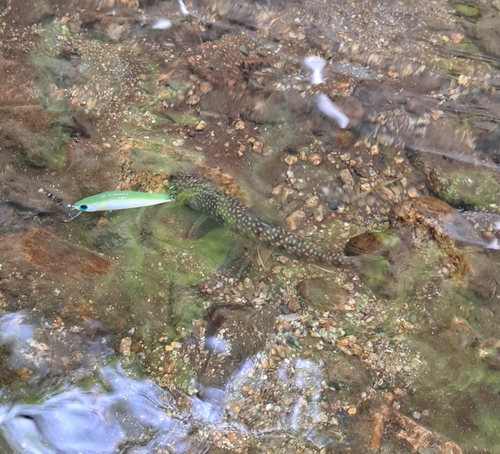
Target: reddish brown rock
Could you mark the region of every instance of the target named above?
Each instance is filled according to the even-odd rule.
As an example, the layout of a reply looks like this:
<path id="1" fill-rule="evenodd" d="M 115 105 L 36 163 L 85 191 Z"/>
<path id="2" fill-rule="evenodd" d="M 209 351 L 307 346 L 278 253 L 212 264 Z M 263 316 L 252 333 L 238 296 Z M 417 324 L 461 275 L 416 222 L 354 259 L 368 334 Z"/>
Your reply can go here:
<path id="1" fill-rule="evenodd" d="M 41 267 L 46 274 L 64 274 L 68 276 L 83 275 L 89 277 L 106 274 L 113 266 L 112 262 L 96 254 L 81 247 L 73 245 L 43 230 L 26 233 L 20 236 L 19 240 L 26 260 Z M 9 238 L 2 241 L 13 240 Z"/>

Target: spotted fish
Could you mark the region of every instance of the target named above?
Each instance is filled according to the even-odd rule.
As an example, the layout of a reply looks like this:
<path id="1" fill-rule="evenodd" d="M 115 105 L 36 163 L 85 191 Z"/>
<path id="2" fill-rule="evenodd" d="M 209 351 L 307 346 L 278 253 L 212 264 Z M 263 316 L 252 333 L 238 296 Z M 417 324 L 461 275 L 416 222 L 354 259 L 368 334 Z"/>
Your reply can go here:
<path id="1" fill-rule="evenodd" d="M 352 258 L 344 257 L 309 241 L 301 236 L 269 223 L 261 219 L 249 211 L 247 207 L 229 196 L 209 182 L 190 175 L 180 174 L 172 174 L 169 179 L 169 191 L 171 195 L 182 201 L 188 206 L 197 211 L 202 212 L 208 215 L 219 223 L 227 227 L 247 240 L 255 241 L 270 249 L 298 260 L 326 267 L 342 267 L 352 265 Z"/>

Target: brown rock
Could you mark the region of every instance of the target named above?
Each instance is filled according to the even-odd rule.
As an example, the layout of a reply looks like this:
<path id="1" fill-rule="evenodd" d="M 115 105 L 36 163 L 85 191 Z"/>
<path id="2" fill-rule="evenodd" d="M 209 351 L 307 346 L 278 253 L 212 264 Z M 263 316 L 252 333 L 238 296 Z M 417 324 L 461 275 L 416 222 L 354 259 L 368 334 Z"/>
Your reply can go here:
<path id="1" fill-rule="evenodd" d="M 324 279 L 313 279 L 311 280 L 302 280 L 297 286 L 297 290 L 300 296 L 309 304 L 317 308 L 321 312 L 329 310 L 343 310 L 348 298 L 344 290 L 339 285 L 332 281 Z"/>
<path id="2" fill-rule="evenodd" d="M 25 233 L 21 239 L 21 246 L 23 250 L 25 258 L 29 261 L 41 267 L 46 274 L 63 274 L 71 277 L 79 274 L 90 277 L 107 273 L 113 266 L 112 262 L 90 251 L 62 240 L 47 232 L 42 230 Z"/>
<path id="3" fill-rule="evenodd" d="M 296 298 L 291 298 L 288 303 L 287 305 L 288 309 L 292 312 L 297 312 L 300 308 L 300 303 L 298 299 Z"/>
<path id="4" fill-rule="evenodd" d="M 348 186 L 354 186 L 355 183 L 353 178 L 349 170 L 348 169 L 344 169 L 339 172 L 339 176 L 343 183 Z"/>

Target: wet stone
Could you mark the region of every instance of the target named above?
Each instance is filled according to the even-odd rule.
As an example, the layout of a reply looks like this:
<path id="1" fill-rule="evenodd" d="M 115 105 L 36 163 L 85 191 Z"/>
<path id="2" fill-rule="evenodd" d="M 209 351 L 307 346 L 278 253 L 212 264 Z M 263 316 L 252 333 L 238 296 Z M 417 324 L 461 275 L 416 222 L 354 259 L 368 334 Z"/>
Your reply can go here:
<path id="1" fill-rule="evenodd" d="M 339 200 L 337 199 L 332 199 L 329 201 L 329 205 L 330 209 L 334 211 L 338 209 L 339 207 Z"/>
<path id="2" fill-rule="evenodd" d="M 300 210 L 297 210 L 288 216 L 284 221 L 290 230 L 295 231 L 303 226 L 304 223 L 306 219 L 306 215 L 304 211 Z"/>
<path id="3" fill-rule="evenodd" d="M 307 303 L 321 311 L 332 311 L 343 308 L 348 298 L 344 290 L 337 284 L 331 280 L 321 279 L 312 279 L 308 280 L 303 280 L 297 284 L 297 290 L 299 294 Z"/>
<path id="4" fill-rule="evenodd" d="M 478 38 L 480 47 L 489 54 L 500 58 L 500 36 L 498 32 L 500 25 L 500 17 L 498 13 L 490 17 L 486 16 L 479 21 L 476 25 L 476 37 Z"/>
<path id="5" fill-rule="evenodd" d="M 81 275 L 90 277 L 105 274 L 114 267 L 112 262 L 92 252 L 78 246 L 73 245 L 42 230 L 29 232 L 20 237 L 20 242 L 25 257 L 28 261 L 41 267 L 46 274 L 63 274 L 69 277 Z"/>
<path id="6" fill-rule="evenodd" d="M 206 339 L 218 339 L 218 343 L 210 347 L 210 341 L 207 345 L 211 350 L 211 354 L 200 373 L 199 380 L 206 386 L 224 387 L 226 381 L 237 368 L 250 356 L 261 350 L 273 325 L 276 312 L 272 309 L 258 312 L 251 308 L 243 306 L 232 305 L 228 307 L 222 307 L 213 306 L 209 309 Z M 200 364 L 192 364 L 194 368 L 199 369 Z"/>
<path id="7" fill-rule="evenodd" d="M 339 172 L 339 176 L 341 180 L 344 184 L 352 187 L 353 185 L 354 187 L 355 182 L 350 171 L 348 169 L 344 169 Z"/>

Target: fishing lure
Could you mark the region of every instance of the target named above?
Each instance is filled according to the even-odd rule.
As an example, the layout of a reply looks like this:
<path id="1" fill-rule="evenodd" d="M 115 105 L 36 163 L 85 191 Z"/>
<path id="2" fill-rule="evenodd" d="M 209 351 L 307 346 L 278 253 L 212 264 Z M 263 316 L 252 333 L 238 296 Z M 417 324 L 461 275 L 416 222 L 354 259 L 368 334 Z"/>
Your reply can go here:
<path id="1" fill-rule="evenodd" d="M 174 201 L 172 197 L 166 194 L 139 192 L 135 191 L 110 191 L 87 197 L 78 201 L 70 207 L 74 210 L 78 210 L 77 214 L 68 220 L 72 220 L 82 212 L 111 211 L 116 210 L 145 207 Z"/>
<path id="2" fill-rule="evenodd" d="M 227 195 L 209 182 L 190 175 L 174 174 L 169 177 L 169 193 L 193 209 L 205 213 L 221 224 L 227 227 L 244 238 L 252 241 L 256 241 L 268 248 L 287 255 L 292 258 L 326 267 L 336 267 L 351 266 L 354 261 L 349 257 L 344 257 L 309 241 L 301 236 L 269 223 L 261 219 L 249 211 L 243 204 Z"/>

